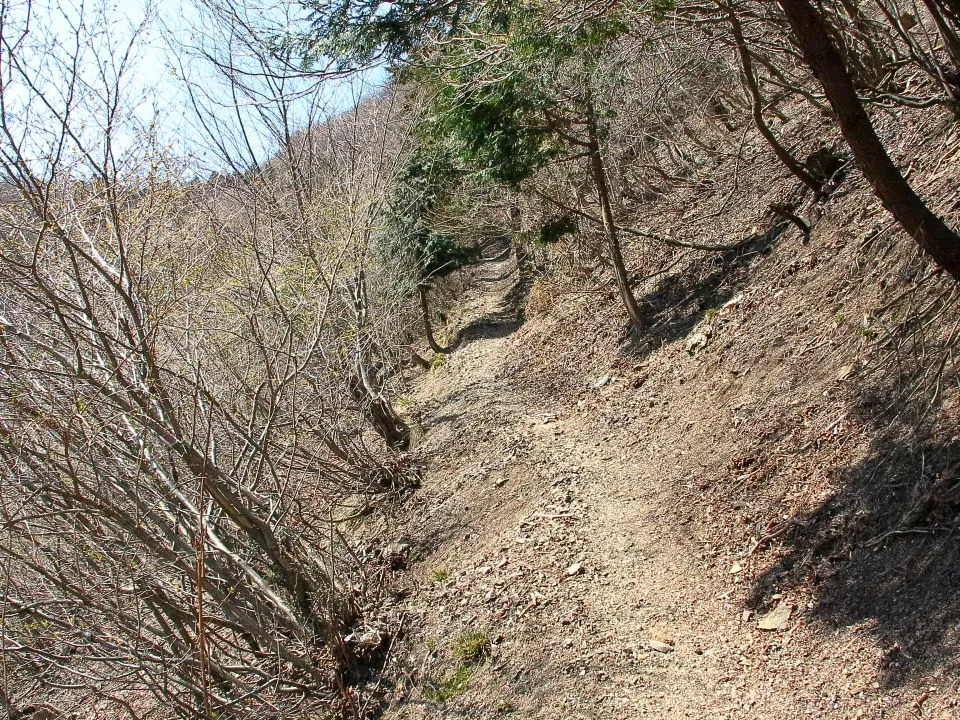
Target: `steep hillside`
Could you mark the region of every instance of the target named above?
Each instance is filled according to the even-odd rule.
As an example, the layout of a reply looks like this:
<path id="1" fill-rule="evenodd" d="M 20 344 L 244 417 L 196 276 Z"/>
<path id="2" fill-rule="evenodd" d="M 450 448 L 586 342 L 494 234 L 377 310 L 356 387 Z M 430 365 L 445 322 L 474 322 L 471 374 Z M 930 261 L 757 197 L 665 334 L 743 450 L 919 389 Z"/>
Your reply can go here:
<path id="1" fill-rule="evenodd" d="M 759 140 L 744 143 L 742 154 L 704 172 L 724 182 L 691 182 L 641 209 L 649 222 L 688 239 L 728 244 L 755 233 L 755 240 L 729 253 L 667 252 L 655 246 L 630 247 L 633 265 L 662 271 L 636 287 L 649 324 L 643 335 L 630 334 L 608 284 L 586 291 L 584 278 L 539 277 L 528 298 L 514 258 L 481 266 L 463 318 L 464 342 L 418 384 L 412 406 L 426 431 L 418 452 L 428 463 L 424 485 L 386 526 L 401 555 L 394 580 L 404 633 L 392 646 L 387 675 L 402 678 L 390 691 L 388 717 L 643 718 L 960 718 L 956 707 L 958 622 L 956 534 L 960 421 L 953 351 L 957 338 L 957 293 L 952 281 L 934 272 L 878 205 L 856 170 L 825 203 L 801 206 L 814 229 L 808 244 L 793 225 L 778 226 L 766 208 L 797 191 Z M 887 140 L 931 204 L 956 224 L 958 145 L 951 119 L 929 110 L 900 114 Z M 800 118 L 782 130 L 797 137 L 823 131 L 815 119 Z"/>
<path id="2" fill-rule="evenodd" d="M 960 367 L 960 0 L 445 0 L 134 3 L 4 2 L 0 23 L 0 715 L 14 720 L 389 720 L 439 718 L 633 719 L 960 718 Z"/>

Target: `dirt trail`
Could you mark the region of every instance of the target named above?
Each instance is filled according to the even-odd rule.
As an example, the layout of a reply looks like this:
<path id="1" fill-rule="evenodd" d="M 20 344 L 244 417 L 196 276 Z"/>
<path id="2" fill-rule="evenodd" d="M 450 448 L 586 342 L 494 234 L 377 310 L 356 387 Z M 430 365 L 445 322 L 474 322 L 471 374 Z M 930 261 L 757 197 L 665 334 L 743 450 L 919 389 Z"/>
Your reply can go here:
<path id="1" fill-rule="evenodd" d="M 407 534 L 412 544 L 405 647 L 409 695 L 387 712 L 390 718 L 671 718 L 916 717 L 914 689 L 880 687 L 877 666 L 884 652 L 866 626 L 836 629 L 806 616 L 803 596 L 773 597 L 772 630 L 756 627 L 771 608 L 752 613 L 745 606 L 747 563 L 701 539 L 691 525 L 677 519 L 675 486 L 686 481 L 678 457 L 690 451 L 690 436 L 699 433 L 708 448 L 707 430 L 695 426 L 710 398 L 666 398 L 662 407 L 645 408 L 649 423 L 600 424 L 595 405 L 561 403 L 533 383 L 517 381 L 509 358 L 523 340 L 517 333 L 515 260 L 511 257 L 483 267 L 478 292 L 467 308 L 465 340 L 440 369 L 423 378 L 414 398 L 426 432 L 420 451 L 430 462 L 424 485 L 410 503 Z M 489 655 L 481 662 L 464 661 L 457 641 L 474 632 L 490 641 Z M 625 391 L 618 378 L 582 377 L 585 388 L 599 400 Z M 946 687 L 929 691 L 924 717 L 952 718 Z"/>

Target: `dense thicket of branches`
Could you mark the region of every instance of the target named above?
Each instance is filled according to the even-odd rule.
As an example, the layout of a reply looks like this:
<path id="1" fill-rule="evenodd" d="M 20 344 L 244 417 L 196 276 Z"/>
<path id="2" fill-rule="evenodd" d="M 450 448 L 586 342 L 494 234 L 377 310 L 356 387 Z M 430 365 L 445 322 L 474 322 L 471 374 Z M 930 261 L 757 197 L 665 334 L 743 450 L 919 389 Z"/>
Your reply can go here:
<path id="1" fill-rule="evenodd" d="M 486 241 L 508 239 L 551 268 L 607 269 L 635 332 L 644 333 L 644 315 L 633 294 L 638 277 L 661 267 L 640 267 L 643 248 L 714 252 L 754 241 L 763 225 L 792 222 L 810 233 L 799 206 L 823 202 L 857 163 L 901 225 L 949 273 L 960 276 L 960 239 L 909 185 L 875 133 L 870 119 L 881 109 L 960 107 L 960 6 L 945 0 L 902 5 L 892 0 L 656 2 L 457 1 L 383 4 L 366 0 L 284 3 L 272 10 L 209 1 L 198 5 L 203 30 L 190 45 L 175 45 L 176 71 L 191 118 L 189 136 L 208 151 L 205 163 L 173 149 L 132 81 L 145 26 L 122 32 L 109 20 L 109 3 L 74 11 L 17 0 L 0 0 L 0 480 L 3 676 L 0 701 L 10 711 L 43 697 L 57 709 L 108 700 L 136 717 L 277 717 L 357 710 L 357 627 L 368 599 L 340 520 L 403 478 L 402 452 L 410 441 L 409 428 L 394 406 L 409 348 L 424 334 L 434 352 L 446 351 L 433 335 L 431 302 L 451 272 L 480 259 Z M 718 158 L 738 155 L 751 131 L 765 139 L 798 191 L 764 218 L 741 218 L 743 241 L 680 236 L 676 228 L 645 228 L 644 207 Z M 819 138 L 783 139 L 784 112 L 826 111 L 836 130 L 825 148 Z M 394 71 L 390 87 L 373 96 L 344 98 L 344 77 L 384 62 Z M 737 208 L 731 196 L 717 213 L 720 223 Z"/>
<path id="2" fill-rule="evenodd" d="M 5 181 L 0 224 L 0 486 L 4 678 L 2 697 L 9 712 L 39 698 L 61 708 L 107 699 L 135 714 L 282 717 L 351 707 L 358 648 L 347 639 L 363 610 L 362 576 L 337 523 L 359 503 L 403 480 L 402 462 L 364 433 L 372 428 L 397 447 L 400 422 L 386 396 L 404 314 L 367 263 L 383 185 L 392 173 L 395 104 L 387 97 L 324 123 L 318 86 L 254 88 L 222 61 L 203 87 L 189 86 L 199 129 L 208 134 L 228 172 L 203 182 L 185 180 L 194 169 L 161 145 L 155 117 L 141 117 L 128 90 L 129 60 L 141 29 L 118 41 L 97 15 L 61 15 L 75 42 L 62 43 L 36 20 L 40 7 L 3 6 L 0 45 L 5 72 L 0 107 L 0 163 Z M 261 90 L 253 113 L 226 125 L 216 114 L 211 86 L 217 77 L 232 99 Z M 272 150 L 258 159 L 249 140 L 255 132 Z M 295 120 L 295 102 L 310 113 Z"/>

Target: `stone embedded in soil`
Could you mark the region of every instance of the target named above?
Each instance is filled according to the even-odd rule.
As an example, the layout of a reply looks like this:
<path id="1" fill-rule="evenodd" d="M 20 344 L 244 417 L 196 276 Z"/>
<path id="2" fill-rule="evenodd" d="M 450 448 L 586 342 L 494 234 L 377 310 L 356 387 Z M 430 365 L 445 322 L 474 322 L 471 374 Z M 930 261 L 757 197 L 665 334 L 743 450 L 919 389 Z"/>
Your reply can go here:
<path id="1" fill-rule="evenodd" d="M 685 344 L 685 349 L 688 354 L 692 355 L 696 355 L 698 351 L 704 349 L 709 344 L 710 334 L 706 332 L 699 332 L 692 336 Z"/>
<path id="2" fill-rule="evenodd" d="M 650 639 L 664 643 L 670 646 L 675 645 L 675 640 L 671 633 L 668 632 L 661 629 L 654 628 L 650 630 L 649 635 Z"/>
<path id="3" fill-rule="evenodd" d="M 788 624 L 792 614 L 793 607 L 788 601 L 781 601 L 774 610 L 769 613 L 758 620 L 757 627 L 762 630 L 783 630 Z"/>
<path id="4" fill-rule="evenodd" d="M 672 652 L 674 648 L 670 644 L 654 639 L 650 639 L 648 642 L 648 646 L 653 650 L 660 653 L 667 653 Z"/>
<path id="5" fill-rule="evenodd" d="M 591 388 L 598 389 L 611 382 L 612 380 L 611 376 L 606 375 L 594 380 L 591 384 Z"/>
<path id="6" fill-rule="evenodd" d="M 565 574 L 570 577 L 580 574 L 583 570 L 582 564 L 578 562 L 575 562 L 567 568 Z"/>

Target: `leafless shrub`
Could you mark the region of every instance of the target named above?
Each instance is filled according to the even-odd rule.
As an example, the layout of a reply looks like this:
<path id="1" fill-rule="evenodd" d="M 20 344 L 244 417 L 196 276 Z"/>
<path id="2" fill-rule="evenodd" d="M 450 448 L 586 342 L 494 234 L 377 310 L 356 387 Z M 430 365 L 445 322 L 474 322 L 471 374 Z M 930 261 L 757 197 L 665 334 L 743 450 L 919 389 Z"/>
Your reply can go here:
<path id="1" fill-rule="evenodd" d="M 282 717 L 352 704 L 355 695 L 347 686 L 357 658 L 345 639 L 361 608 L 359 570 L 334 521 L 358 497 L 381 489 L 403 473 L 362 439 L 375 398 L 351 396 L 348 371 L 369 362 L 375 333 L 342 270 L 362 279 L 365 246 L 322 231 L 322 221 L 365 206 L 363 197 L 314 196 L 295 217 L 297 167 L 280 161 L 209 183 L 184 182 L 184 166 L 172 158 L 128 94 L 127 73 L 142 27 L 123 40 L 105 28 L 106 8 L 60 19 L 72 28 L 72 45 L 36 25 L 36 6 L 0 6 L 0 51 L 5 70 L 0 96 L 0 166 L 6 180 L 0 227 L 0 556 L 3 560 L 2 633 L 6 702 L 13 708 L 42 696 L 56 710 L 97 699 L 118 704 L 133 715 Z"/>

